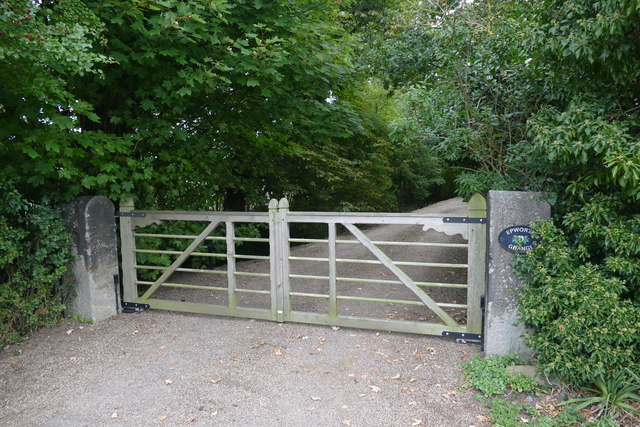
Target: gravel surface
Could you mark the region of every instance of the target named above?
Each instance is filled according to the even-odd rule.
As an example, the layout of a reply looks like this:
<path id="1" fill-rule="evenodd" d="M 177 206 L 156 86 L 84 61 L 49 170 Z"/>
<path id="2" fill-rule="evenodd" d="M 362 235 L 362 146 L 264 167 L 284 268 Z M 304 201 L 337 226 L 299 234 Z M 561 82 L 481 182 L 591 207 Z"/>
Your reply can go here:
<path id="1" fill-rule="evenodd" d="M 483 409 L 471 392 L 461 392 L 462 372 L 458 365 L 480 351 L 477 346 L 461 344 L 445 338 L 332 327 L 205 316 L 152 310 L 142 313 L 122 315 L 94 324 L 66 323 L 39 331 L 27 343 L 7 347 L 0 352 L 0 426 L 186 425 L 255 426 L 478 426 L 487 424 Z M 452 212 L 466 208 L 459 198 L 426 208 Z M 371 231 L 379 239 L 385 232 L 391 241 L 399 230 L 389 227 L 380 227 Z M 322 250 L 306 245 L 291 252 L 300 254 Z M 395 318 L 411 314 L 386 311 L 378 315 Z M 260 269 L 259 263 L 244 263 L 242 270 Z"/>

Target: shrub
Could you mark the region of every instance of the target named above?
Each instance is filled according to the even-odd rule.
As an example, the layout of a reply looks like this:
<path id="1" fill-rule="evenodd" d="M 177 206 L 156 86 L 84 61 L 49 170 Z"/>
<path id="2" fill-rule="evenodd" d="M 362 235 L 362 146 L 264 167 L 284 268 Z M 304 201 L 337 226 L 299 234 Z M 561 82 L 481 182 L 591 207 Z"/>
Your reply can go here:
<path id="1" fill-rule="evenodd" d="M 519 392 L 535 391 L 539 391 L 539 386 L 535 380 L 523 374 L 510 375 L 506 370 L 508 366 L 516 364 L 517 360 L 517 356 L 507 355 L 500 355 L 485 358 L 477 357 L 463 364 L 462 365 L 468 384 L 481 392 L 486 396 L 498 395 L 503 394 L 510 388 Z"/>
<path id="2" fill-rule="evenodd" d="M 570 242 L 566 235 L 552 222 L 542 221 L 534 225 L 535 233 L 540 241 L 535 250 L 517 258 L 515 264 L 516 269 L 525 282 L 518 299 L 520 316 L 525 325 L 534 330 L 524 338 L 534 350 L 538 360 L 548 373 L 574 385 L 591 385 L 596 378 L 613 376 L 617 372 L 628 367 L 636 374 L 640 373 L 640 307 L 630 298 L 634 292 L 629 292 L 629 286 L 623 275 L 615 275 L 604 261 L 600 265 L 593 262 L 599 259 L 593 248 L 595 243 L 588 242 L 584 234 L 593 231 L 590 227 L 574 238 L 582 243 Z M 611 228 L 602 228 L 605 233 Z"/>
<path id="3" fill-rule="evenodd" d="M 72 258 L 70 237 L 65 230 L 64 223 L 58 210 L 46 206 L 28 202 L 16 191 L 10 183 L 1 183 L 0 188 L 0 346 L 17 341 L 40 326 L 53 323 L 59 319 L 64 308 L 62 291 L 59 284 L 62 277 L 66 271 L 66 265 Z"/>

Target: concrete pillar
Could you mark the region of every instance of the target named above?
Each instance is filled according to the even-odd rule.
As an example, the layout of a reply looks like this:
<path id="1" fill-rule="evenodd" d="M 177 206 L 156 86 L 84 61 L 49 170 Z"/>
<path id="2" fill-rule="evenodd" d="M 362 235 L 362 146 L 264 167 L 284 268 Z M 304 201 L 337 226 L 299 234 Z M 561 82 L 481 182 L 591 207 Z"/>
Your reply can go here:
<path id="1" fill-rule="evenodd" d="M 487 355 L 493 355 L 515 353 L 527 359 L 531 352 L 525 345 L 522 336 L 526 329 L 522 325 L 514 326 L 518 320 L 517 305 L 515 293 L 520 289 L 521 283 L 514 273 L 511 263 L 516 253 L 525 251 L 531 247 L 527 234 L 528 225 L 537 220 L 550 218 L 550 207 L 548 203 L 541 201 L 542 193 L 502 191 L 489 191 L 488 200 L 488 254 L 487 287 L 484 338 L 484 347 Z"/>
<path id="2" fill-rule="evenodd" d="M 118 275 L 118 260 L 114 204 L 109 199 L 103 196 L 83 196 L 68 204 L 66 209 L 68 226 L 73 238 L 73 250 L 75 257 L 71 279 L 74 283 L 74 291 L 68 304 L 66 312 L 67 316 L 79 315 L 88 320 L 100 321 L 117 314 L 119 310 L 119 304 L 114 283 L 114 275 Z"/>

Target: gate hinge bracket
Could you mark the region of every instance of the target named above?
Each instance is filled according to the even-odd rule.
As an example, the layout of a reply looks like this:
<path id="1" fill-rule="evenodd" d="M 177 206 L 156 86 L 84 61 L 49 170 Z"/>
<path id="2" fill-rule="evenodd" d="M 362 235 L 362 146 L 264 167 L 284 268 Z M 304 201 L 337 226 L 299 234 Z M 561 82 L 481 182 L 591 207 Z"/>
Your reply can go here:
<path id="1" fill-rule="evenodd" d="M 467 343 L 474 344 L 482 344 L 482 334 L 463 333 L 459 332 L 443 331 L 442 335 L 446 337 L 455 338 L 457 342 L 463 344 Z"/>
<path id="2" fill-rule="evenodd" d="M 130 302 L 126 302 L 122 302 L 123 313 L 132 313 L 141 312 L 145 310 L 150 308 L 150 304 L 138 303 Z"/>
<path id="3" fill-rule="evenodd" d="M 487 223 L 487 218 L 477 217 L 444 217 L 442 218 L 444 223 L 480 223 L 484 224 Z"/>
<path id="4" fill-rule="evenodd" d="M 146 213 L 136 212 L 117 212 L 116 216 L 117 215 L 119 217 L 146 217 Z"/>

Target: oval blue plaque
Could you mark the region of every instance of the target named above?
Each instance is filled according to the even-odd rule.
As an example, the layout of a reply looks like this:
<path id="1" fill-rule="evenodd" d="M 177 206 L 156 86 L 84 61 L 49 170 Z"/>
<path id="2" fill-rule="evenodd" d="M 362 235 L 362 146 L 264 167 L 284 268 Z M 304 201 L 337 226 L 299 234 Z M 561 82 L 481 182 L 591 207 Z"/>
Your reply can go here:
<path id="1" fill-rule="evenodd" d="M 531 228 L 528 226 L 514 226 L 505 229 L 499 233 L 499 244 L 507 251 L 515 253 L 524 253 L 533 249 L 536 242 L 531 235 Z"/>

